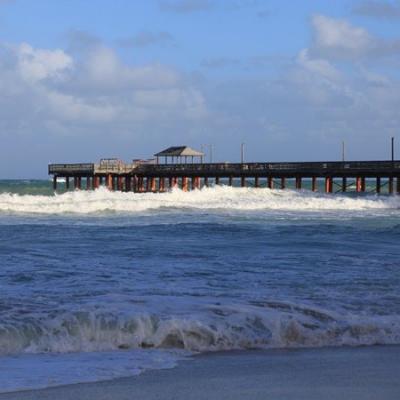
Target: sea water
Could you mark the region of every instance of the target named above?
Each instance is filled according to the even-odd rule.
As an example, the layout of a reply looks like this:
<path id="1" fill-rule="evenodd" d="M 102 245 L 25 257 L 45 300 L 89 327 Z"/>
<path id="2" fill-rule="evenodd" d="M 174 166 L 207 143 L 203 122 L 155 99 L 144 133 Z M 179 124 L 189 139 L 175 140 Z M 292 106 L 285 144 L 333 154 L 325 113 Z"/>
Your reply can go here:
<path id="1" fill-rule="evenodd" d="M 0 181 L 0 392 L 130 376 L 148 369 L 173 367 L 178 361 L 203 352 L 261 348 L 290 348 L 400 344 L 400 197 L 384 195 L 332 195 L 302 191 L 223 187 L 207 188 L 186 193 L 179 190 L 163 193 L 126 193 L 110 192 L 105 189 L 54 194 L 49 181 Z"/>

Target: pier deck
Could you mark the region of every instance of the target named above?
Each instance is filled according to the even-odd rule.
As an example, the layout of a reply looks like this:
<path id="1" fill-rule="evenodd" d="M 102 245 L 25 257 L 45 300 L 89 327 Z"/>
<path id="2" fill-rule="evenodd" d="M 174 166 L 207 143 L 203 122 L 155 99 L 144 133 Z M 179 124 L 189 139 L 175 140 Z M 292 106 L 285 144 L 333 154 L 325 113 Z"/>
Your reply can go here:
<path id="1" fill-rule="evenodd" d="M 233 185 L 233 179 L 240 179 L 240 186 L 269 187 L 286 188 L 286 179 L 294 179 L 296 189 L 301 189 L 303 178 L 311 178 L 311 190 L 317 191 L 322 177 L 324 181 L 324 191 L 328 193 L 347 190 L 350 186 L 354 186 L 357 192 L 364 192 L 366 188 L 366 179 L 375 179 L 376 183 L 374 191 L 380 193 L 382 187 L 387 186 L 388 193 L 400 192 L 400 161 L 367 161 L 321 162 L 225 163 L 186 163 L 172 164 L 138 163 L 127 164 L 113 160 L 103 161 L 99 164 L 92 163 L 64 164 L 50 164 L 48 168 L 49 175 L 53 175 L 54 189 L 57 190 L 57 178 L 65 178 L 67 190 L 69 187 L 69 180 L 73 177 L 75 189 L 82 189 L 82 177 L 86 182 L 86 189 L 95 189 L 104 184 L 111 190 L 142 192 L 161 192 L 173 187 L 179 187 L 184 191 L 208 186 L 212 183 L 216 185 L 221 184 L 221 179 L 225 179 L 224 184 Z M 189 186 L 189 177 L 192 182 Z"/>

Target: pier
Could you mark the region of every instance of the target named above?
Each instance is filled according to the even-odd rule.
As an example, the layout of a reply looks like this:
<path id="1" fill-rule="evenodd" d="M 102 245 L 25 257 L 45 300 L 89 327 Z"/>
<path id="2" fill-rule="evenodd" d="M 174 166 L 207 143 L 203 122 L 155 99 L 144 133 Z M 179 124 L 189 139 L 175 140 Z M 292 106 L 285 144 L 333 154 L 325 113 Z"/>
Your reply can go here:
<path id="1" fill-rule="evenodd" d="M 313 191 L 322 191 L 328 193 L 334 193 L 352 191 L 359 192 L 390 193 L 400 193 L 400 161 L 355 161 L 325 162 L 287 162 L 211 163 L 203 162 L 204 154 L 183 146 L 166 149 L 162 152 L 155 154 L 156 158 L 150 161 L 136 160 L 129 164 L 116 159 L 102 159 L 99 163 L 49 164 L 48 173 L 53 176 L 53 189 L 57 190 L 59 178 L 65 179 L 65 188 L 93 190 L 103 186 L 113 191 L 136 192 L 162 192 L 177 188 L 187 191 L 217 185 L 278 189 L 290 188 L 299 190 L 307 188 Z"/>

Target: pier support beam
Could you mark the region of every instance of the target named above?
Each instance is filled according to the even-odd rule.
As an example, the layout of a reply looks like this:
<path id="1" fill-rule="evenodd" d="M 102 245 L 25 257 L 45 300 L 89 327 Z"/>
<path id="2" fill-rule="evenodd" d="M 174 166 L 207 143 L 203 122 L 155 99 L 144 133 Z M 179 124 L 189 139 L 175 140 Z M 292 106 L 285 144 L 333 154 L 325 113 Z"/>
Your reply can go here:
<path id="1" fill-rule="evenodd" d="M 151 177 L 150 180 L 150 187 L 152 192 L 156 192 L 156 181 L 155 177 Z"/>
<path id="2" fill-rule="evenodd" d="M 118 175 L 117 180 L 117 190 L 119 191 L 123 191 L 123 177 L 120 175 Z"/>
<path id="3" fill-rule="evenodd" d="M 286 187 L 286 179 L 287 178 L 283 177 L 281 179 L 281 189 L 285 189 Z"/>
<path id="4" fill-rule="evenodd" d="M 69 190 L 70 188 L 70 182 L 69 177 L 66 177 L 66 190 Z"/>
<path id="5" fill-rule="evenodd" d="M 376 179 L 376 193 L 379 193 L 377 194 L 381 193 L 381 179 L 382 178 L 378 177 Z"/>
<path id="6" fill-rule="evenodd" d="M 137 192 L 137 177 L 136 175 L 132 177 L 132 186 L 131 188 L 133 192 Z"/>
<path id="7" fill-rule="evenodd" d="M 361 192 L 361 188 L 362 186 L 361 181 L 361 177 L 356 177 L 356 192 Z"/>
<path id="8" fill-rule="evenodd" d="M 86 190 L 90 190 L 91 188 L 91 181 L 90 176 L 87 176 L 86 179 Z"/>
<path id="9" fill-rule="evenodd" d="M 397 177 L 396 182 L 397 183 L 396 186 L 396 190 L 397 194 L 400 194 L 400 177 Z"/>
<path id="10" fill-rule="evenodd" d="M 206 177 L 204 179 L 204 186 L 209 187 L 209 179 L 210 178 Z"/>
<path id="11" fill-rule="evenodd" d="M 126 175 L 125 178 L 125 190 L 126 192 L 130 192 L 132 190 L 131 185 L 131 177 L 128 175 Z"/>
<path id="12" fill-rule="evenodd" d="M 108 174 L 106 177 L 106 186 L 108 190 L 112 191 L 113 189 L 113 179 L 112 174 Z"/>
<path id="13" fill-rule="evenodd" d="M 53 190 L 56 191 L 57 189 L 57 177 L 55 174 L 53 177 Z"/>
<path id="14" fill-rule="evenodd" d="M 332 177 L 326 177 L 325 180 L 325 192 L 328 193 L 332 193 L 333 191 L 333 181 Z"/>
<path id="15" fill-rule="evenodd" d="M 229 176 L 228 184 L 229 186 L 233 186 L 233 177 L 231 176 Z"/>
<path id="16" fill-rule="evenodd" d="M 348 178 L 344 177 L 342 179 L 342 189 L 341 187 L 342 192 L 346 192 L 347 190 L 347 179 Z"/>
<path id="17" fill-rule="evenodd" d="M 74 187 L 76 190 L 80 190 L 81 188 L 81 178 L 77 176 L 75 176 L 74 179 Z"/>
<path id="18" fill-rule="evenodd" d="M 246 179 L 243 175 L 241 178 L 241 187 L 246 187 Z"/>
<path id="19" fill-rule="evenodd" d="M 312 191 L 314 192 L 318 191 L 317 184 L 317 179 L 316 177 L 312 177 Z"/>
<path id="20" fill-rule="evenodd" d="M 393 194 L 393 177 L 389 177 L 388 180 L 388 190 L 389 194 Z"/>
<path id="21" fill-rule="evenodd" d="M 267 180 L 267 184 L 269 189 L 273 189 L 274 187 L 274 183 L 273 178 L 272 176 L 268 176 Z"/>
<path id="22" fill-rule="evenodd" d="M 215 185 L 219 185 L 220 183 L 220 177 L 217 176 L 215 179 Z"/>
<path id="23" fill-rule="evenodd" d="M 298 190 L 302 188 L 302 178 L 299 176 L 297 176 L 295 180 L 296 182 L 296 189 L 298 189 Z"/>
<path id="24" fill-rule="evenodd" d="M 254 184 L 255 188 L 259 188 L 260 187 L 259 182 L 259 177 L 255 177 L 255 181 Z"/>
<path id="25" fill-rule="evenodd" d="M 361 177 L 361 191 L 364 192 L 365 192 L 366 188 L 366 179 L 365 177 Z"/>
<path id="26" fill-rule="evenodd" d="M 159 187 L 159 192 L 164 192 L 165 190 L 165 178 L 163 177 L 159 177 L 158 181 Z"/>
<path id="27" fill-rule="evenodd" d="M 182 190 L 186 192 L 187 192 L 189 188 L 188 181 L 188 177 L 182 177 Z"/>
<path id="28" fill-rule="evenodd" d="M 142 176 L 138 177 L 138 182 L 137 191 L 140 193 L 144 192 L 144 178 L 145 177 Z"/>

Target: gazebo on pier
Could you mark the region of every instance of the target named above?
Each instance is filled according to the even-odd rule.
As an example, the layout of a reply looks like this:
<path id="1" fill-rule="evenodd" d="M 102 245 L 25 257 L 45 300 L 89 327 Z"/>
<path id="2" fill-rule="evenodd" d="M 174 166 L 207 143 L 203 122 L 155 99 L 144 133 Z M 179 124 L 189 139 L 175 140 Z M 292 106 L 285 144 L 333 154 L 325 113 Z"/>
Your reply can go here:
<path id="1" fill-rule="evenodd" d="M 160 158 L 164 158 L 166 165 L 170 159 L 172 164 L 179 164 L 177 163 L 183 164 L 187 164 L 189 159 L 193 164 L 195 158 L 200 159 L 200 163 L 204 163 L 203 162 L 204 153 L 193 149 L 187 146 L 174 146 L 166 149 L 158 153 L 154 154 L 157 160 L 157 164 L 159 164 Z"/>

